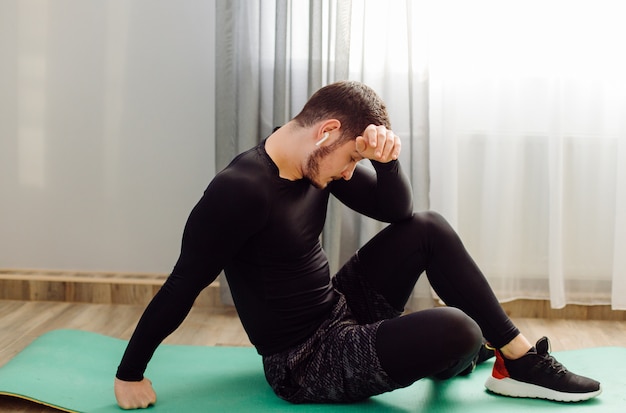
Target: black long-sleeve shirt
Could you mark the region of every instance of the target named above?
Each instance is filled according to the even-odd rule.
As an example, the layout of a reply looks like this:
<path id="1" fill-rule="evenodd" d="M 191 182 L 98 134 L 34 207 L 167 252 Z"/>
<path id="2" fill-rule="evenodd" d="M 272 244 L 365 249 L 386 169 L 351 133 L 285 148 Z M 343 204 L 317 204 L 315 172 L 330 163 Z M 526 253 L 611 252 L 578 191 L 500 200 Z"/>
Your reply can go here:
<path id="1" fill-rule="evenodd" d="M 191 213 L 184 230 L 180 256 L 170 276 L 145 311 L 130 341 L 117 372 L 117 378 L 130 381 L 141 380 L 147 364 L 160 343 L 182 323 L 200 292 L 218 277 L 220 271 L 224 269 L 239 316 L 250 340 L 260 354 L 269 355 L 282 351 L 302 341 L 315 331 L 328 315 L 337 298 L 330 281 L 328 261 L 320 243 L 320 236 L 325 222 L 328 200 L 331 193 L 347 206 L 367 216 L 385 222 L 394 222 L 409 217 L 412 212 L 411 188 L 397 161 L 386 163 L 372 162 L 375 172 L 359 164 L 350 181 L 340 180 L 331 182 L 326 189 L 317 189 L 306 179 L 291 181 L 280 177 L 278 168 L 266 152 L 263 143 L 239 155 L 214 178 Z"/>

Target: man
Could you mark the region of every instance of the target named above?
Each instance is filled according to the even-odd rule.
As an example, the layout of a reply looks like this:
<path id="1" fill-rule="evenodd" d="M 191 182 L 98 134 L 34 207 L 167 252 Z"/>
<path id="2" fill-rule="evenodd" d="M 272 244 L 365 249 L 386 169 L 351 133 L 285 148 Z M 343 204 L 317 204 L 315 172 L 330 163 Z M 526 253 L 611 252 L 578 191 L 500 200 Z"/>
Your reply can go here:
<path id="1" fill-rule="evenodd" d="M 172 273 L 145 311 L 127 347 L 115 378 L 115 394 L 121 408 L 146 407 L 157 400 L 153 388 L 143 373 L 158 344 L 181 324 L 198 294 L 224 270 L 244 328 L 263 360 L 266 379 L 278 396 L 294 403 L 355 401 L 408 385 L 424 377 L 446 378 L 470 372 L 475 363 L 489 356 L 482 337 L 496 350 L 496 364 L 485 386 L 493 392 L 510 396 L 575 401 L 593 398 L 601 392 L 599 382 L 570 373 L 549 354 L 547 338 L 540 339 L 535 347 L 521 334 L 502 310 L 483 275 L 467 253 L 455 232 L 441 216 L 431 212 L 413 213 L 411 190 L 398 161 L 402 141 L 391 130 L 385 105 L 375 92 L 361 83 L 345 81 L 325 86 L 311 97 L 300 114 L 255 147 L 243 153 L 215 177 L 191 213 L 184 230 L 180 256 Z M 332 278 L 319 238 L 325 221 L 328 198 L 331 194 L 354 211 L 391 224 L 369 241 Z M 423 271 L 447 306 L 400 316 L 416 281 Z M 365 158 L 371 161 L 374 171 L 356 164 Z"/>

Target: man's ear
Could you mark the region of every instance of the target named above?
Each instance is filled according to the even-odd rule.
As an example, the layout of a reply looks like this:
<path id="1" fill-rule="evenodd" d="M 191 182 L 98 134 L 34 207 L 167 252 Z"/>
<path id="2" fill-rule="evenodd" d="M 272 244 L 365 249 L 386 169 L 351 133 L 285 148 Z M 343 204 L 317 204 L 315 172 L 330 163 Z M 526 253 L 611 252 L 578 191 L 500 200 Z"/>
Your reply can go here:
<path id="1" fill-rule="evenodd" d="M 336 119 L 329 119 L 322 122 L 319 126 L 317 134 L 317 138 L 316 145 L 319 146 L 331 137 L 339 130 L 341 126 L 341 122 Z"/>
<path id="2" fill-rule="evenodd" d="M 317 141 L 315 145 L 318 146 L 319 146 L 328 139 L 330 135 L 329 132 L 325 132 L 320 140 Z"/>

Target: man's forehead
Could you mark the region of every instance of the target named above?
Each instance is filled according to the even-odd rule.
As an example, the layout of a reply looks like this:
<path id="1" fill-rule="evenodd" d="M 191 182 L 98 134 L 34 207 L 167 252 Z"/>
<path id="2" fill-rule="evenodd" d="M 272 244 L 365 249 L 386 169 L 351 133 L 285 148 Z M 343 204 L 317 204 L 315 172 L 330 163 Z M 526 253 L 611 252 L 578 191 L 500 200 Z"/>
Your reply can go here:
<path id="1" fill-rule="evenodd" d="M 344 145 L 350 149 L 350 154 L 353 158 L 357 160 L 361 160 L 365 158 L 356 150 L 356 140 L 350 140 Z"/>
<path id="2" fill-rule="evenodd" d="M 356 149 L 356 140 L 351 140 L 342 144 L 335 149 L 343 151 L 345 150 L 350 156 L 358 161 L 359 160 L 365 159 Z"/>
<path id="3" fill-rule="evenodd" d="M 352 151 L 351 154 L 354 159 L 358 161 L 365 159 L 356 149 Z"/>

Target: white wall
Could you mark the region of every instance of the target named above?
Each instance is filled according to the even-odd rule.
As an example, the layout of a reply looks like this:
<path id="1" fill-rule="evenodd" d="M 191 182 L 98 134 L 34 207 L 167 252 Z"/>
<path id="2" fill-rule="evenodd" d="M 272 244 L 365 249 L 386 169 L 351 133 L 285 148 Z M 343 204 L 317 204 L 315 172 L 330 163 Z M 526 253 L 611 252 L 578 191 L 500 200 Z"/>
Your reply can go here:
<path id="1" fill-rule="evenodd" d="M 0 0 L 0 268 L 24 268 L 156 272 L 169 273 L 178 255 L 181 235 L 187 215 L 214 174 L 214 33 L 215 6 L 213 1 L 185 0 L 84 1 L 80 0 Z"/>

